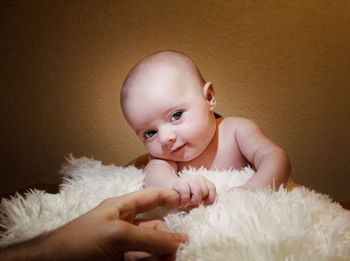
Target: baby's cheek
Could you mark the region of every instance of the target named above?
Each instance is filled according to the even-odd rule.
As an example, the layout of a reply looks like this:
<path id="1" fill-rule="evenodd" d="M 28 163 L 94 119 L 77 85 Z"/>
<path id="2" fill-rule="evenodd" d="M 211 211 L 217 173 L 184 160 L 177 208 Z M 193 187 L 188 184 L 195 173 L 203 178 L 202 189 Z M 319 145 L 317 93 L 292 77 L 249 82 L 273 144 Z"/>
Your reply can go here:
<path id="1" fill-rule="evenodd" d="M 163 155 L 161 147 L 154 144 L 149 144 L 151 145 L 146 146 L 146 148 L 151 155 L 155 157 L 161 157 Z"/>
<path id="2" fill-rule="evenodd" d="M 155 147 L 151 145 L 153 144 L 151 144 L 147 143 L 149 144 L 144 144 L 145 147 L 147 151 L 151 154 L 153 154 L 155 150 L 154 148 Z"/>

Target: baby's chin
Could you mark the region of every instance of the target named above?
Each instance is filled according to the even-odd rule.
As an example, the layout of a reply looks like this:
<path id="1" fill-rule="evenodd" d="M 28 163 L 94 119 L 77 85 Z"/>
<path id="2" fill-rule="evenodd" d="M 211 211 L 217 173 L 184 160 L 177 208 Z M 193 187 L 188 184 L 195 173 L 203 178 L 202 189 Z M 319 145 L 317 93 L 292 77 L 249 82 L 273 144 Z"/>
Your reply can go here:
<path id="1" fill-rule="evenodd" d="M 201 153 L 188 153 L 178 154 L 174 153 L 173 155 L 163 155 L 160 157 L 154 157 L 161 159 L 176 162 L 188 162 L 198 157 Z"/>

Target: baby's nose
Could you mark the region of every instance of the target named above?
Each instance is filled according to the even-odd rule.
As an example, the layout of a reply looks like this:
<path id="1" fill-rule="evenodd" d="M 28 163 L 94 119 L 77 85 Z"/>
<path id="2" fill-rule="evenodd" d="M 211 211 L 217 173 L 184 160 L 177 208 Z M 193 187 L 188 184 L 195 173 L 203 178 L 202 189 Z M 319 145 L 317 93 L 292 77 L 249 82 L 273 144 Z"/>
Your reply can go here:
<path id="1" fill-rule="evenodd" d="M 164 132 L 160 133 L 159 138 L 161 143 L 164 144 L 174 143 L 176 139 L 176 134 L 174 132 L 168 131 L 162 131 Z"/>

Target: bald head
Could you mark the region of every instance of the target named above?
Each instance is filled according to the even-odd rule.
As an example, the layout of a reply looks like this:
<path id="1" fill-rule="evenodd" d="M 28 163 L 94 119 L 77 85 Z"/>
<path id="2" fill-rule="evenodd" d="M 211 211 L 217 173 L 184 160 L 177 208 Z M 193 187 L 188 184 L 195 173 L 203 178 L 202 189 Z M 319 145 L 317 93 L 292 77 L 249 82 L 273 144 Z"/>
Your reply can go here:
<path id="1" fill-rule="evenodd" d="M 159 51 L 146 57 L 137 63 L 129 72 L 123 84 L 121 95 L 121 102 L 122 108 L 124 108 L 124 104 L 133 89 L 141 89 L 141 91 L 147 91 L 147 89 L 157 84 L 164 84 L 165 89 L 167 82 L 172 81 L 184 87 L 184 83 L 179 81 L 186 80 L 186 88 L 195 87 L 202 87 L 205 82 L 197 67 L 189 57 L 182 53 L 175 51 Z"/>

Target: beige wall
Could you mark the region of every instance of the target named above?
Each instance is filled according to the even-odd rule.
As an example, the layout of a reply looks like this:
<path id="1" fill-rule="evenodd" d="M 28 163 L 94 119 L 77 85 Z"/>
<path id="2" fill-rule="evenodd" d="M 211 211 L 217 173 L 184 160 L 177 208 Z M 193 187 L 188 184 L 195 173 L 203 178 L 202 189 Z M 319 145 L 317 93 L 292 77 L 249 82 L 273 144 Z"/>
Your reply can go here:
<path id="1" fill-rule="evenodd" d="M 124 120 L 120 108 L 118 97 L 121 84 L 128 70 L 138 59 L 151 52 L 161 49 L 175 49 L 188 53 L 197 63 L 206 79 L 212 81 L 216 88 L 218 103 L 217 111 L 225 115 L 236 115 L 250 118 L 256 121 L 272 139 L 284 147 L 290 155 L 295 180 L 319 191 L 330 194 L 334 199 L 350 199 L 349 135 L 350 125 L 349 89 L 350 85 L 350 1 L 127 1 L 1 1 L 1 134 L 1 162 L 0 191 L 4 192 L 39 182 L 59 182 L 58 170 L 66 155 L 94 157 L 106 164 L 122 165 L 145 151 Z"/>

